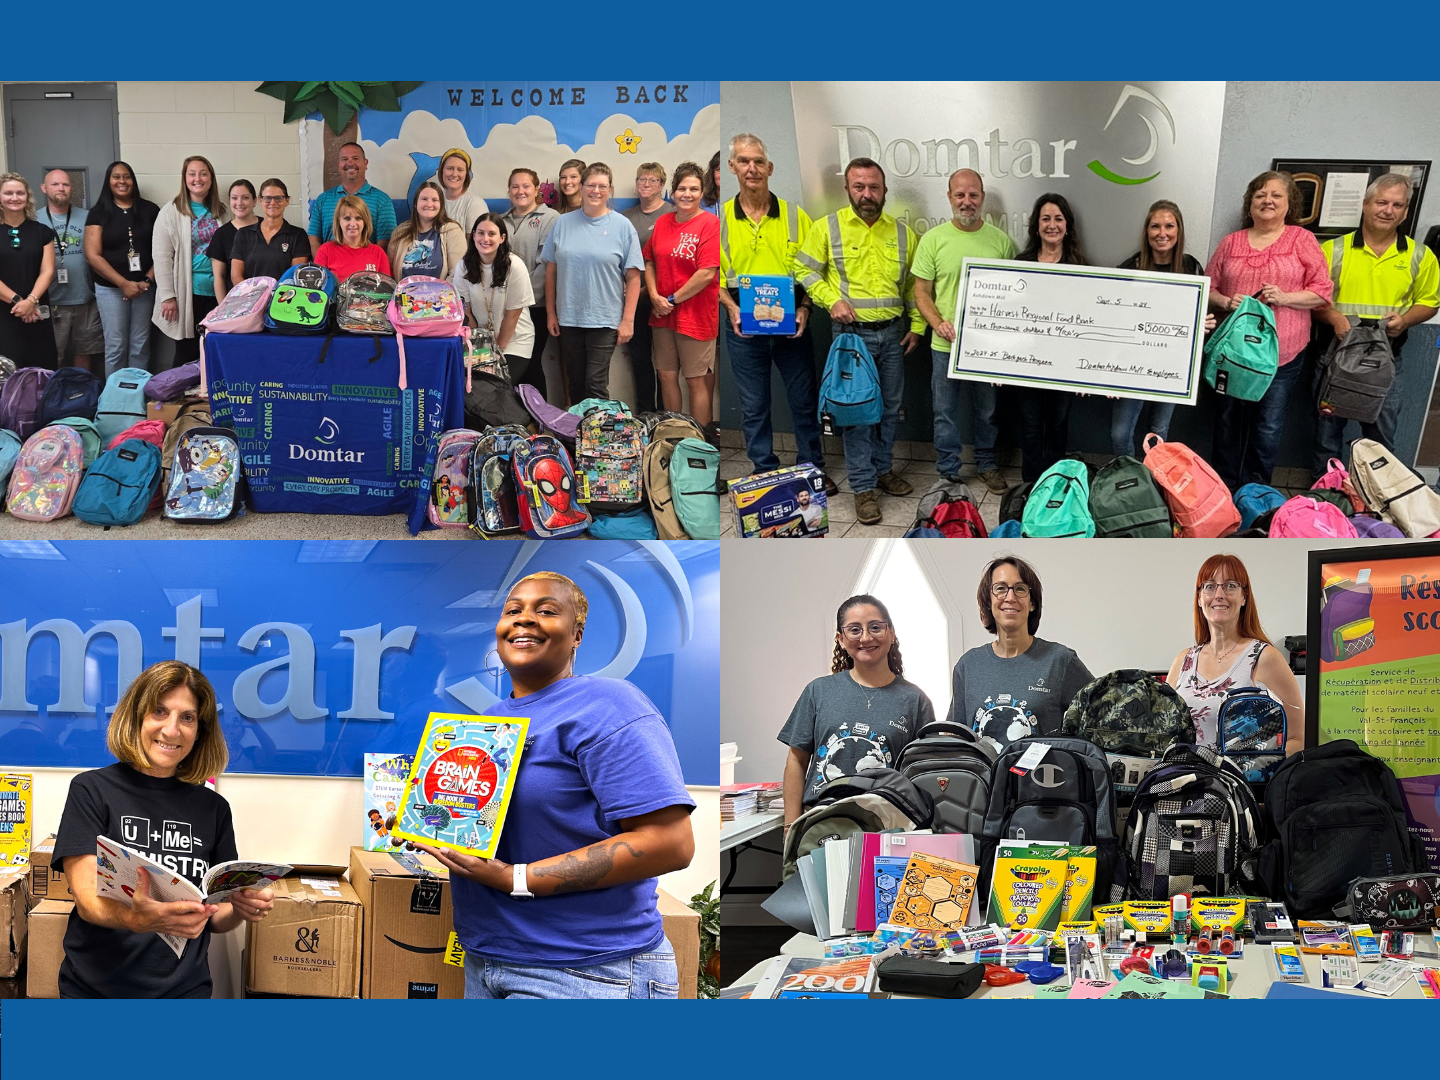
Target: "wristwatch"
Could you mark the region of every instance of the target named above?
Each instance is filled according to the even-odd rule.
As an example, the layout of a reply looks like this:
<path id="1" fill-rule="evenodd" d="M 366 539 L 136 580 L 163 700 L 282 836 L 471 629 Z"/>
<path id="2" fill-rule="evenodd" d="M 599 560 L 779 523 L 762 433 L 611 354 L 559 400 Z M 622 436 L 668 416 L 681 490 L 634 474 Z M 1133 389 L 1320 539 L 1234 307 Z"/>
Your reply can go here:
<path id="1" fill-rule="evenodd" d="M 671 294 L 666 297 L 667 302 L 673 307 L 676 303 L 674 294 Z"/>
<path id="2" fill-rule="evenodd" d="M 526 876 L 528 864 L 521 864 L 513 865 L 513 886 L 510 895 L 512 899 L 526 900 L 535 898 L 533 893 L 528 890 Z"/>

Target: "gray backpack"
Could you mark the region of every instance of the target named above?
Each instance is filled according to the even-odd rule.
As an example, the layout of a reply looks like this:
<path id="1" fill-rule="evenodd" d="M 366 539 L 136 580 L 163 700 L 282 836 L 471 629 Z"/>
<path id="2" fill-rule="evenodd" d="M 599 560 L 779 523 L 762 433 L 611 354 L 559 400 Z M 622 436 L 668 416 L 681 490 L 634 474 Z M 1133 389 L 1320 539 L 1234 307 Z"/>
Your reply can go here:
<path id="1" fill-rule="evenodd" d="M 1375 423 L 1395 378 L 1395 366 L 1390 340 L 1377 321 L 1363 320 L 1351 327 L 1343 339 L 1334 338 L 1321 358 L 1317 397 L 1320 410 L 1340 418 L 1352 419 L 1365 423 Z"/>
<path id="2" fill-rule="evenodd" d="M 847 838 L 856 833 L 930 828 L 934 806 L 928 795 L 898 771 L 891 769 L 876 769 L 830 781 L 820 791 L 816 804 L 794 821 L 786 832 L 783 853 L 783 876 L 787 879 L 796 871 L 798 859 L 821 847 L 826 840 Z"/>
<path id="3" fill-rule="evenodd" d="M 990 777 L 997 752 L 988 741 L 982 743 L 968 727 L 941 719 L 925 724 L 899 754 L 894 767 L 931 798 L 934 806 L 932 827 L 936 833 L 968 833 L 977 837 L 982 830 L 990 796 Z"/>

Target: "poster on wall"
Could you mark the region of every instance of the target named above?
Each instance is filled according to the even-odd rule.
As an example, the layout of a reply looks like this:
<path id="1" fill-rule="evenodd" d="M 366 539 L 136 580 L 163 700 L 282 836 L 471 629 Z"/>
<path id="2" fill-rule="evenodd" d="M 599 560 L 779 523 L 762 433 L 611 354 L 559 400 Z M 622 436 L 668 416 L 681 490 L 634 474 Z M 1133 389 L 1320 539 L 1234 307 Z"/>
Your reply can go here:
<path id="1" fill-rule="evenodd" d="M 1296 223 L 1312 231 L 1322 241 L 1353 231 L 1360 226 L 1365 191 L 1373 180 L 1387 173 L 1397 173 L 1410 177 L 1414 186 L 1408 214 L 1398 231 L 1403 235 L 1413 238 L 1432 162 L 1422 161 L 1275 158 L 1272 162 L 1272 170 L 1290 173 L 1301 195 L 1301 205 Z"/>
<path id="2" fill-rule="evenodd" d="M 1399 780 L 1411 829 L 1423 839 L 1432 868 L 1440 868 L 1440 544 L 1377 545 L 1310 552 L 1308 584 L 1309 628 L 1306 707 L 1306 742 L 1310 746 L 1342 738 L 1351 740 L 1389 765 Z"/>
<path id="3" fill-rule="evenodd" d="M 445 151 L 458 147 L 471 157 L 474 175 L 469 189 L 499 213 L 508 209 L 508 177 L 514 167 L 535 169 L 544 195 L 552 191 L 562 163 L 573 158 L 610 165 L 615 179 L 614 205 L 620 210 L 636 201 L 635 168 L 643 162 L 659 162 L 670 174 L 679 163 L 690 160 L 704 168 L 721 145 L 719 81 L 634 79 L 616 81 L 485 82 L 429 81 L 403 96 L 399 113 L 362 108 L 358 115 L 359 140 L 369 160 L 367 181 L 389 194 L 396 203 L 397 220 L 407 219 L 413 194 L 425 180 L 435 177 Z M 323 190 L 325 131 L 323 122 L 316 118 L 303 121 L 302 164 L 306 204 Z"/>

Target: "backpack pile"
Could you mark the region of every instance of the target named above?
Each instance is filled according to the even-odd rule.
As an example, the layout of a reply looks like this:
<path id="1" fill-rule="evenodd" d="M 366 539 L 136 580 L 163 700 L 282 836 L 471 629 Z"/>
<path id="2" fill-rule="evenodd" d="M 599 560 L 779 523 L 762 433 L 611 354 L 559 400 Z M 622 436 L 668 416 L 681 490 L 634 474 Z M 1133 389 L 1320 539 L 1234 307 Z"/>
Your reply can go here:
<path id="1" fill-rule="evenodd" d="M 1028 537 L 1095 537 L 1096 525 L 1090 514 L 1088 468 L 1083 461 L 1067 457 L 1056 462 L 1035 481 L 1025 501 L 1022 519 L 1022 535 Z"/>
<path id="2" fill-rule="evenodd" d="M 986 538 L 988 534 L 979 509 L 967 485 L 940 477 L 920 500 L 915 521 L 905 535 L 909 537 L 954 538 Z"/>
<path id="3" fill-rule="evenodd" d="M 1147 435 L 1143 443 L 1145 451 L 1144 465 L 1151 472 L 1165 499 L 1181 535 L 1185 537 L 1218 538 L 1234 533 L 1240 524 L 1240 516 L 1224 483 L 1209 464 L 1187 446 L 1177 442 L 1164 442 L 1152 433 Z"/>

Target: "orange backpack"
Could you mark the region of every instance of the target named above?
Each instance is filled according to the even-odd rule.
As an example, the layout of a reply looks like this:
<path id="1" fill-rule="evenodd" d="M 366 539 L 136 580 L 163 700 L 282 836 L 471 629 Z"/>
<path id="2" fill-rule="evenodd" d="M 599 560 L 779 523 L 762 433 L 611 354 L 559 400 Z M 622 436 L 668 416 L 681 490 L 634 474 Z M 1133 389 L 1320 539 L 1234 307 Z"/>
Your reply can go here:
<path id="1" fill-rule="evenodd" d="M 1152 473 L 1169 507 L 1178 529 L 1178 535 L 1186 537 L 1215 538 L 1229 535 L 1239 528 L 1240 517 L 1228 489 L 1209 464 L 1187 446 L 1177 442 L 1163 442 L 1153 433 L 1147 435 L 1143 443 L 1145 452 L 1144 465 Z"/>

